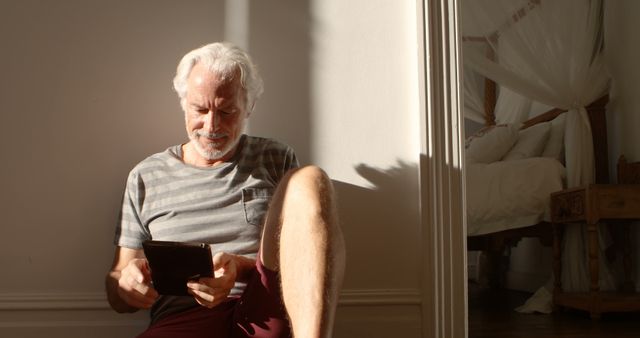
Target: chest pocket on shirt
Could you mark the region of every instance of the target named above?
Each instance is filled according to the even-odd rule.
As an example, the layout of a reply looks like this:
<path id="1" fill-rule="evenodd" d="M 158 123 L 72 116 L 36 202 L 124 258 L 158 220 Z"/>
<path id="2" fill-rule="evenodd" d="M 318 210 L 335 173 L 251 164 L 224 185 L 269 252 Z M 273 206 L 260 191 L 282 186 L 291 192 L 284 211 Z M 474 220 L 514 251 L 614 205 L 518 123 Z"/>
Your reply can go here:
<path id="1" fill-rule="evenodd" d="M 246 222 L 258 226 L 262 226 L 267 212 L 270 200 L 273 194 L 273 188 L 246 188 L 242 190 L 242 201 Z"/>

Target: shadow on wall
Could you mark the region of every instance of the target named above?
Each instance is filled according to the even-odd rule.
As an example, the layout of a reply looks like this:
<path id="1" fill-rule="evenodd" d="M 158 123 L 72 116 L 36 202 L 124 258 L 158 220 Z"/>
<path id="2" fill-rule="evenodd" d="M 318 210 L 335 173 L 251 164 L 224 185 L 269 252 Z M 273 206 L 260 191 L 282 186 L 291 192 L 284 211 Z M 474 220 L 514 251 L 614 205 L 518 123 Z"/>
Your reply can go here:
<path id="1" fill-rule="evenodd" d="M 3 43 L 0 59 L 3 78 L 0 88 L 0 148 L 7 159 L 0 170 L 0 198 L 5 226 L 0 227 L 3 244 L 0 250 L 0 264 L 3 268 L 0 290 L 5 293 L 45 294 L 49 293 L 103 292 L 104 276 L 112 260 L 114 230 L 127 174 L 136 163 L 149 155 L 186 139 L 183 116 L 170 84 L 177 62 L 183 53 L 205 41 L 222 38 L 222 20 L 216 1 L 200 1 L 197 7 L 185 6 L 177 11 L 177 2 L 159 1 L 84 1 L 80 0 L 46 1 L 26 0 L 22 1 L 3 1 L 0 12 L 0 39 Z M 39 109 L 27 109 L 26 105 L 38 105 Z M 71 273 L 81 266 L 83 273 Z"/>
<path id="2" fill-rule="evenodd" d="M 417 267 L 419 256 L 419 239 L 416 235 L 419 230 L 419 202 L 416 197 L 419 196 L 417 165 L 399 161 L 397 165 L 385 170 L 362 164 L 356 166 L 355 170 L 372 184 L 371 189 L 339 181 L 334 181 L 338 200 L 339 214 L 347 245 L 348 254 L 347 271 L 345 278 L 345 288 L 356 285 L 360 288 L 383 288 L 406 287 L 408 281 L 414 280 L 417 286 L 419 276 Z M 401 252 L 384 252 L 389 248 L 396 250 L 402 248 Z"/>

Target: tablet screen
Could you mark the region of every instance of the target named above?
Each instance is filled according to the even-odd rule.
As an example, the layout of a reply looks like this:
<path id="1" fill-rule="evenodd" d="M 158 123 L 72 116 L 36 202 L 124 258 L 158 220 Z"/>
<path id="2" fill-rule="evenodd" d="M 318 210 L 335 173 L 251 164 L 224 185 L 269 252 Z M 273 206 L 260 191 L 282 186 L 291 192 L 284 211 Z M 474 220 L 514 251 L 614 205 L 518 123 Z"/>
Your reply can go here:
<path id="1" fill-rule="evenodd" d="M 187 290 L 187 282 L 191 280 L 196 280 L 201 277 L 213 277 L 213 266 L 210 245 L 203 243 L 193 243 L 162 241 L 145 241 L 143 244 L 144 252 L 149 264 L 151 271 L 153 285 L 159 294 L 167 295 L 190 296 Z"/>

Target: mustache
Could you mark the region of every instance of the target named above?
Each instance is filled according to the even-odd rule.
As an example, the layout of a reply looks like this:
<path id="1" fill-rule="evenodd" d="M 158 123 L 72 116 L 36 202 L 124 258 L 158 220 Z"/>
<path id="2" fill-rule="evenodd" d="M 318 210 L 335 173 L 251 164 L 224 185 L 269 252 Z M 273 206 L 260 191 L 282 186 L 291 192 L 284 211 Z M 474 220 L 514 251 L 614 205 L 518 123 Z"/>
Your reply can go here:
<path id="1" fill-rule="evenodd" d="M 201 131 L 197 131 L 196 130 L 195 135 L 202 137 L 211 138 L 211 139 L 215 138 L 219 138 L 228 137 L 228 133 L 210 133 Z"/>

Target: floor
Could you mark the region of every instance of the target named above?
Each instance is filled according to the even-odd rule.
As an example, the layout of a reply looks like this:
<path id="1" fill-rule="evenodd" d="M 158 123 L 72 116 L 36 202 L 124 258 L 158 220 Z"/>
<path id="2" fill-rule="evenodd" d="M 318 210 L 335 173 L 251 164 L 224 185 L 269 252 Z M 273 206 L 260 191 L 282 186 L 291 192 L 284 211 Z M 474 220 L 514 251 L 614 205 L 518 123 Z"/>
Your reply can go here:
<path id="1" fill-rule="evenodd" d="M 549 315 L 537 314 L 524 314 L 516 313 L 513 309 L 523 303 L 530 295 L 523 292 L 482 288 L 475 284 L 469 283 L 469 338 L 480 338 L 489 337 L 493 338 L 506 337 L 564 338 L 569 337 L 591 338 L 600 337 L 612 338 L 621 337 L 640 337 L 640 312 L 630 313 L 605 313 L 599 321 L 591 320 L 588 313 L 569 309 Z"/>

